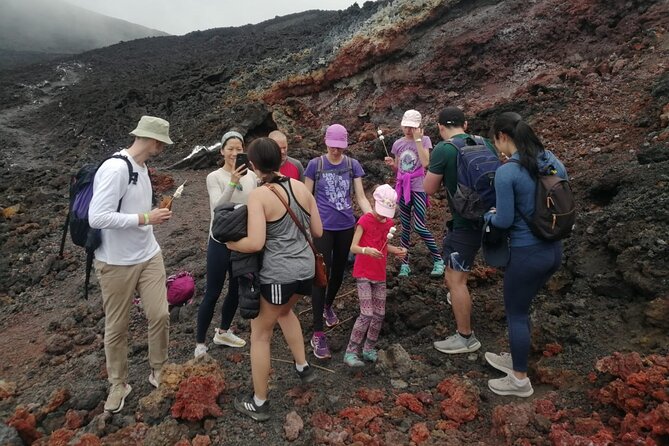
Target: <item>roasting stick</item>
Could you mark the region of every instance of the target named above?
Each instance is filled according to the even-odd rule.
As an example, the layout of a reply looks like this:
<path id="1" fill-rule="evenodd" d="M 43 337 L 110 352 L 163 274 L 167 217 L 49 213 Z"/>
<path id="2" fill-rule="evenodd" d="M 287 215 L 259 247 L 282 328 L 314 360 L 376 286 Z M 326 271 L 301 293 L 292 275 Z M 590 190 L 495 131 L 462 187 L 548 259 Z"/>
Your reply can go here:
<path id="1" fill-rule="evenodd" d="M 334 370 L 330 369 L 310 363 L 309 362 L 309 366 L 312 367 L 332 373 L 336 373 Z M 270 360 L 289 364 L 294 364 L 294 361 L 290 361 L 278 358 L 274 358 L 270 357 Z M 241 352 L 242 355 L 250 357 L 250 353 Z"/>
<path id="2" fill-rule="evenodd" d="M 351 294 L 357 290 L 353 289 L 343 294 L 337 296 L 337 298 L 342 298 L 347 296 Z M 303 315 L 303 314 L 308 312 L 311 311 L 312 307 L 313 306 L 310 306 L 305 309 L 299 312 L 298 315 L 299 316 Z"/>

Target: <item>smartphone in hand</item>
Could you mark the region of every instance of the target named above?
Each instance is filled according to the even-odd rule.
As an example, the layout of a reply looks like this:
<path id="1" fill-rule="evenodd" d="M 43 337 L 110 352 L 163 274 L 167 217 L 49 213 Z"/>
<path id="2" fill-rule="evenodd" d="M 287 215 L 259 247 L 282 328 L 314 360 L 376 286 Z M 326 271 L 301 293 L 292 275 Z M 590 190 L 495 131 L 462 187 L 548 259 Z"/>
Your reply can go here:
<path id="1" fill-rule="evenodd" d="M 248 161 L 248 155 L 245 153 L 238 153 L 236 157 L 235 166 L 235 170 L 237 170 L 240 166 L 245 165 L 247 169 L 250 169 L 250 165 Z"/>

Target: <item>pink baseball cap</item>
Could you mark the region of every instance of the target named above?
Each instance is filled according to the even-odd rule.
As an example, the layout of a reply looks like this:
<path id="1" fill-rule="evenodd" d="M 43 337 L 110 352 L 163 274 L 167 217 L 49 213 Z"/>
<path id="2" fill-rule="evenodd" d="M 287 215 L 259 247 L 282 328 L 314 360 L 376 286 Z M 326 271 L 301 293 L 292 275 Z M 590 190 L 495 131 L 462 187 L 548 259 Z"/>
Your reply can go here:
<path id="1" fill-rule="evenodd" d="M 420 127 L 422 118 L 420 113 L 417 111 L 412 109 L 406 111 L 403 116 L 401 123 L 401 127 L 407 127 L 418 128 Z"/>
<path id="2" fill-rule="evenodd" d="M 377 187 L 373 193 L 373 197 L 375 201 L 375 211 L 380 215 L 388 218 L 392 218 L 395 216 L 396 208 L 397 194 L 394 188 L 393 188 L 387 184 L 384 184 Z"/>
<path id="3" fill-rule="evenodd" d="M 333 124 L 328 127 L 326 131 L 324 140 L 327 147 L 346 149 L 348 146 L 348 133 L 346 129 L 343 125 L 339 124 Z"/>

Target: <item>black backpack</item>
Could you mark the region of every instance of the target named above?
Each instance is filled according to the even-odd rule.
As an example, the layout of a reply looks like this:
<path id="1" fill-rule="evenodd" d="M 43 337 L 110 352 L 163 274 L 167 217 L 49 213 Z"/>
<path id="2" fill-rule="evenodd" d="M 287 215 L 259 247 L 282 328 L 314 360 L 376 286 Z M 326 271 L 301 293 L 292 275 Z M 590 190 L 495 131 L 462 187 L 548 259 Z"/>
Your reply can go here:
<path id="1" fill-rule="evenodd" d="M 457 188 L 454 194 L 449 194 L 451 204 L 454 210 L 464 218 L 475 221 L 480 220 L 484 213 L 495 206 L 496 198 L 494 183 L 495 172 L 501 163 L 497 155 L 490 150 L 481 136 L 468 136 L 466 137 L 455 137 L 446 141 L 457 148 Z"/>
<path id="2" fill-rule="evenodd" d="M 576 217 L 576 204 L 572 189 L 569 181 L 560 177 L 555 169 L 551 167 L 548 174 L 540 174 L 536 180 L 535 197 L 535 211 L 530 219 L 519 211 L 521 216 L 535 236 L 545 241 L 557 241 L 570 236 L 575 225 Z M 516 159 L 508 160 L 520 164 Z"/>
<path id="3" fill-rule="evenodd" d="M 131 162 L 125 155 L 113 155 L 96 164 L 92 163 L 84 166 L 75 174 L 71 177 L 69 189 L 69 207 L 63 230 L 59 254 L 62 259 L 68 228 L 72 240 L 75 245 L 86 248 L 86 276 L 84 286 L 84 298 L 87 299 L 90 276 L 95 250 L 101 245 L 101 229 L 91 229 L 88 218 L 88 212 L 93 193 L 93 183 L 95 175 L 102 164 L 111 158 L 122 159 L 127 163 L 129 176 L 129 184 L 137 184 L 138 174 L 133 169 Z M 117 212 L 121 210 L 122 196 L 117 207 Z"/>

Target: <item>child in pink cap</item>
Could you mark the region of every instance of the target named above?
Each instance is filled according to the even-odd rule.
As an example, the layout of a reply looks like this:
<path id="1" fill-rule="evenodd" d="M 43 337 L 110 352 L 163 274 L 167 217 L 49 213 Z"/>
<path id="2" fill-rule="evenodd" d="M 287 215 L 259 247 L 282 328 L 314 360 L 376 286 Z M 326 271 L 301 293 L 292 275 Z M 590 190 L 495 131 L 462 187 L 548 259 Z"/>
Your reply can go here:
<path id="1" fill-rule="evenodd" d="M 444 273 L 445 265 L 438 247 L 433 236 L 426 225 L 427 195 L 423 186 L 423 181 L 430 157 L 429 152 L 433 147 L 430 138 L 424 134 L 421 125 L 422 115 L 416 110 L 408 110 L 404 113 L 401 123 L 401 127 L 405 137 L 396 140 L 392 147 L 392 153 L 395 157 L 385 157 L 385 163 L 397 173 L 396 189 L 399 199 L 400 218 L 402 229 L 400 245 L 408 249 L 410 245 L 410 238 L 412 225 L 418 235 L 422 238 L 431 254 L 434 262 L 430 277 L 441 277 Z M 410 272 L 408 255 L 403 260 L 399 273 L 401 277 L 409 276 Z"/>
<path id="2" fill-rule="evenodd" d="M 385 314 L 386 290 L 386 261 L 388 251 L 403 259 L 407 252 L 406 248 L 388 245 L 394 231 L 393 219 L 396 209 L 397 194 L 391 186 L 384 184 L 376 188 L 373 195 L 375 204 L 373 212 L 365 214 L 358 220 L 350 250 L 356 255 L 352 276 L 357 279 L 357 286 L 360 305 L 360 314 L 355 322 L 344 358 L 344 362 L 351 367 L 359 367 L 365 365 L 358 355 L 362 351 L 363 359 L 374 362 L 378 359 L 375 347 Z"/>

